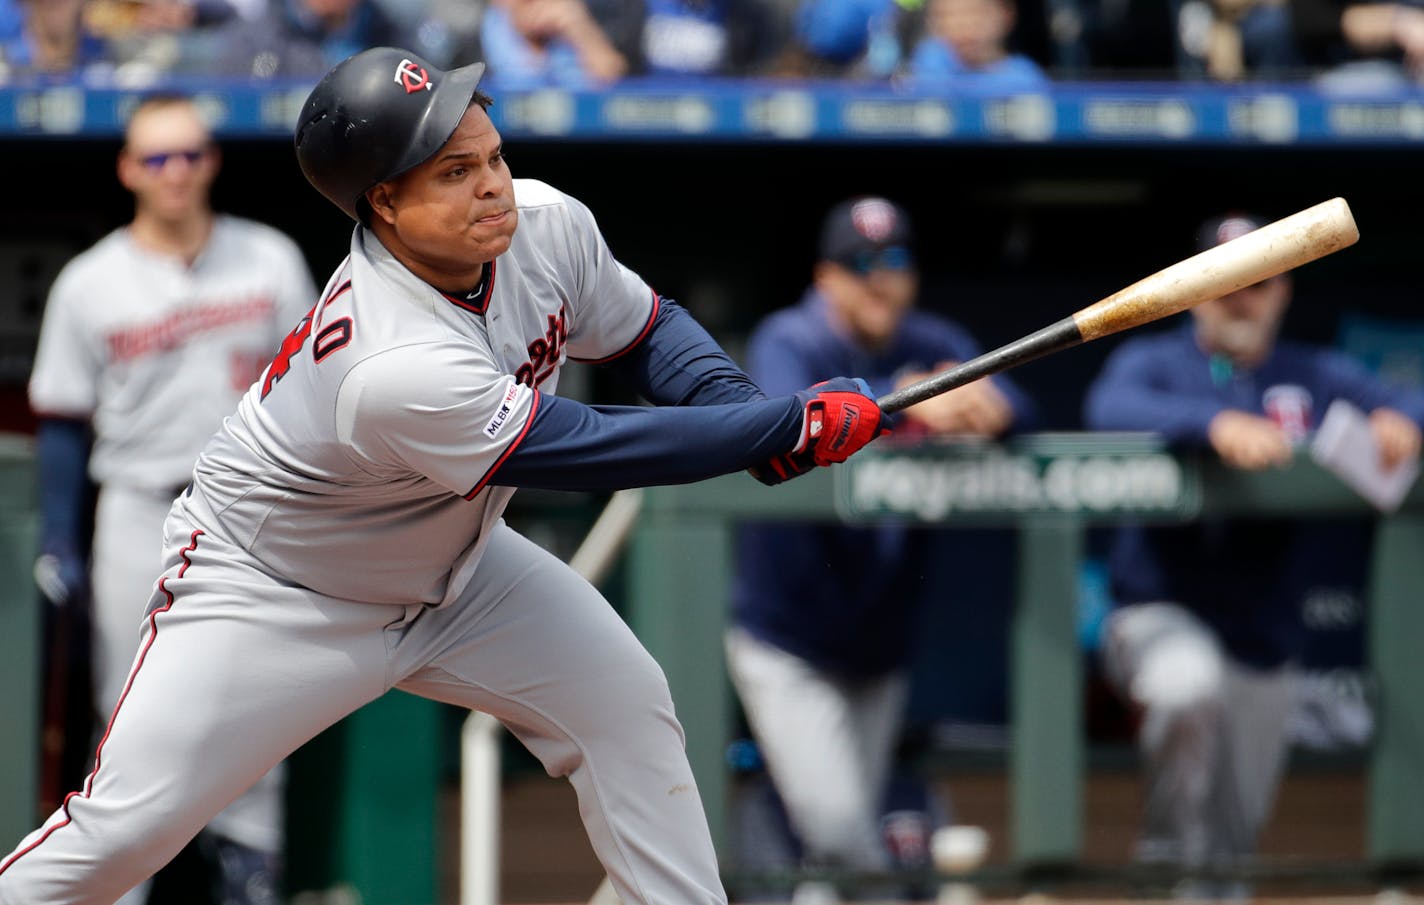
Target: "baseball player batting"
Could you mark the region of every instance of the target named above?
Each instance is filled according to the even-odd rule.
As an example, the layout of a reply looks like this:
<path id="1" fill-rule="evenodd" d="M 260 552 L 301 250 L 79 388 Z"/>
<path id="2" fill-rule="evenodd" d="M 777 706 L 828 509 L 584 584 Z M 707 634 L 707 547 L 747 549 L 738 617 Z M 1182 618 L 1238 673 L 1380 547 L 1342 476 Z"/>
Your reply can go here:
<path id="1" fill-rule="evenodd" d="M 147 606 L 142 641 L 89 778 L 0 864 L 0 904 L 108 905 L 175 855 L 209 820 L 293 750 L 345 715 L 394 688 L 489 713 L 504 722 L 554 775 L 570 777 L 593 848 L 625 903 L 725 903 L 714 852 L 664 676 L 621 619 L 589 583 L 500 520 L 515 487 L 591 490 L 692 481 L 751 468 L 770 481 L 845 459 L 880 433 L 883 416 L 861 382 L 841 377 L 794 395 L 767 399 L 687 313 L 613 258 L 586 206 L 547 184 L 513 179 L 478 85 L 483 64 L 442 72 L 408 51 L 377 47 L 338 64 L 314 88 L 299 117 L 294 144 L 303 173 L 320 192 L 356 221 L 347 258 L 199 458 L 164 527 L 165 561 Z M 615 367 L 654 406 L 592 407 L 556 396 L 561 369 L 572 358 Z"/>
<path id="2" fill-rule="evenodd" d="M 627 903 L 726 903 L 711 841 L 662 672 L 606 601 L 570 568 L 505 525 L 500 516 L 515 487 L 594 490 L 694 481 L 746 469 L 768 484 L 846 459 L 881 433 L 886 418 L 862 381 L 839 377 L 790 396 L 767 399 L 689 315 L 613 258 L 587 208 L 548 184 L 512 178 L 479 85 L 482 63 L 443 73 L 408 51 L 376 47 L 339 63 L 315 86 L 298 119 L 297 158 L 310 183 L 356 221 L 348 256 L 200 458 L 164 524 L 165 561 L 148 606 L 140 650 L 85 784 L 0 863 L 0 905 L 107 905 L 172 857 L 210 818 L 293 750 L 338 719 L 393 688 L 489 713 L 502 721 L 546 767 L 574 784 L 589 840 L 620 897 Z M 608 364 L 655 406 L 587 406 L 555 395 L 561 369 L 569 359 Z M 1101 334 L 1088 314 L 1057 347 Z"/>

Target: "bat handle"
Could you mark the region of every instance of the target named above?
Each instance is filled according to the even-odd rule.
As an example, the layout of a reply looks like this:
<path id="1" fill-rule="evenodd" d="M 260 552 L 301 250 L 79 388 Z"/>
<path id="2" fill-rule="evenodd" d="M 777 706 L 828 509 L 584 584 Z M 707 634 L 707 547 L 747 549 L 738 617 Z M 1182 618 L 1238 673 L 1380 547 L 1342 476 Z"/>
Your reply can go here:
<path id="1" fill-rule="evenodd" d="M 1035 332 L 968 361 L 951 367 L 910 385 L 894 391 L 877 399 L 877 405 L 885 414 L 892 414 L 956 388 L 1038 358 L 1083 343 L 1083 337 L 1074 318 L 1068 317 Z"/>
<path id="2" fill-rule="evenodd" d="M 880 397 L 876 401 L 879 408 L 886 414 L 893 414 L 993 372 L 984 369 L 980 359 L 975 359 L 951 367 L 921 380 Z"/>

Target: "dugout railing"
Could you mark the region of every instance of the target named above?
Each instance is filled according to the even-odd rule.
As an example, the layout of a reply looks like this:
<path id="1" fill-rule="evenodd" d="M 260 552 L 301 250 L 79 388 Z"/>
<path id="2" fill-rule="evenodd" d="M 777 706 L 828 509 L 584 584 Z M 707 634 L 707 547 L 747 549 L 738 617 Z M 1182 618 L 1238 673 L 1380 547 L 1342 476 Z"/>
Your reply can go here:
<path id="1" fill-rule="evenodd" d="M 0 848 L 7 850 L 35 825 L 40 779 L 41 752 L 44 741 L 39 737 L 41 720 L 41 601 L 32 576 L 38 533 L 38 519 L 35 498 L 35 467 L 32 442 L 23 436 L 0 435 L 0 590 L 0 693 L 0 801 Z"/>

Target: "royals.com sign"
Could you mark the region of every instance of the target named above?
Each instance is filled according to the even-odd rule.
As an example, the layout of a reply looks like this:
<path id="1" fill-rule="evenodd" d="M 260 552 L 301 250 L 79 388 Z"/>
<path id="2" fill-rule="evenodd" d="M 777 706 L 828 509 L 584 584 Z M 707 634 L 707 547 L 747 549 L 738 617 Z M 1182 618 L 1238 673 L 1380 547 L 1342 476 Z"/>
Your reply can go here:
<path id="1" fill-rule="evenodd" d="M 1001 518 L 1040 512 L 1068 513 L 1104 517 L 1124 516 L 1184 518 L 1196 513 L 1200 504 L 1200 476 L 1194 466 L 1162 451 L 1064 452 L 1049 454 L 985 447 L 950 447 L 917 448 L 861 454 L 835 469 L 837 510 L 842 517 L 853 520 L 892 514 L 930 522 L 971 518 Z"/>

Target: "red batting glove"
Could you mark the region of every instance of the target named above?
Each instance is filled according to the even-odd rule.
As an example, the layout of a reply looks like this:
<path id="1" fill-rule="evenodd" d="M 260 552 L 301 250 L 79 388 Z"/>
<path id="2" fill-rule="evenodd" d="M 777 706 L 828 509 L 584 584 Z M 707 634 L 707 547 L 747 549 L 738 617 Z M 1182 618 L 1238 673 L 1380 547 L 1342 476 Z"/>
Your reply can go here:
<path id="1" fill-rule="evenodd" d="M 804 400 L 804 416 L 801 436 L 795 448 L 748 470 L 753 477 L 765 484 L 775 485 L 800 475 L 814 467 L 842 462 L 886 430 L 887 420 L 871 395 L 870 387 L 864 380 L 841 377 L 822 382 L 797 395 Z"/>

